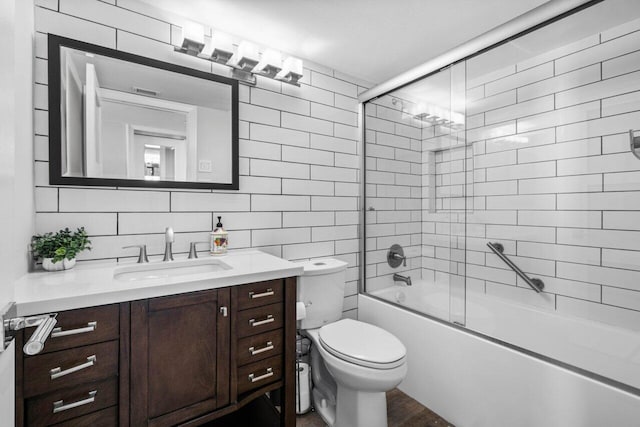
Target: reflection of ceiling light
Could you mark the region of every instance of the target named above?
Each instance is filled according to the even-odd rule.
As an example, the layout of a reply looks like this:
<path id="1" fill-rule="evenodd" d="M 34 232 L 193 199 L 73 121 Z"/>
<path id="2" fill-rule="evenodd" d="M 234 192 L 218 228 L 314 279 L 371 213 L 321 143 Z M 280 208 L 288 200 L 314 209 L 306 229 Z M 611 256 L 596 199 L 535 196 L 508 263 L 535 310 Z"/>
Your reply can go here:
<path id="1" fill-rule="evenodd" d="M 427 123 L 432 126 L 445 126 L 454 129 L 464 127 L 465 120 L 464 115 L 456 112 L 441 108 L 441 107 L 419 103 L 412 110 L 414 111 L 411 113 L 414 119 Z"/>
<path id="2" fill-rule="evenodd" d="M 160 145 L 148 144 L 144 144 L 145 148 L 160 149 L 161 147 Z"/>
<path id="3" fill-rule="evenodd" d="M 301 59 L 289 57 L 283 62 L 280 52 L 266 48 L 261 57 L 257 46 L 247 41 L 243 41 L 239 44 L 235 53 L 231 37 L 215 30 L 211 37 L 205 35 L 203 26 L 196 23 L 187 23 L 182 29 L 182 37 L 181 44 L 175 47 L 175 51 L 195 56 L 232 67 L 231 77 L 254 86 L 257 82 L 254 73 L 300 87 L 299 81 L 303 76 L 303 63 Z"/>

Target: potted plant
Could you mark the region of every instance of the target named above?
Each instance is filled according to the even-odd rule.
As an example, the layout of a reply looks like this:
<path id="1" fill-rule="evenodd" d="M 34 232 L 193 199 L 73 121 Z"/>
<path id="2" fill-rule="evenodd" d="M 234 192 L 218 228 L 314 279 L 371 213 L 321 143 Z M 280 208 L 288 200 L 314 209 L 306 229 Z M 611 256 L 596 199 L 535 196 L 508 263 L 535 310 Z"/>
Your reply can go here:
<path id="1" fill-rule="evenodd" d="M 43 268 L 48 271 L 54 271 L 72 269 L 76 262 L 76 255 L 84 250 L 91 250 L 90 241 L 84 227 L 79 227 L 76 232 L 71 232 L 68 227 L 55 233 L 46 233 L 42 235 L 36 235 L 32 236 L 31 246 L 34 258 L 41 258 Z"/>

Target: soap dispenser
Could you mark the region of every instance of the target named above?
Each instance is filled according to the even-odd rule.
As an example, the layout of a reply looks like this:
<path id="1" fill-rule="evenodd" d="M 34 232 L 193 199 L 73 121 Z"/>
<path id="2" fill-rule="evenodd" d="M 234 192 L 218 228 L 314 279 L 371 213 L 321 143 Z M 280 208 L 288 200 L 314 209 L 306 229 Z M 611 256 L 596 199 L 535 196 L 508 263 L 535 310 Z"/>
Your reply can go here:
<path id="1" fill-rule="evenodd" d="M 223 227 L 221 220 L 221 216 L 218 216 L 218 222 L 215 229 L 211 234 L 211 254 L 218 255 L 226 253 L 227 249 L 228 241 L 228 233 Z"/>

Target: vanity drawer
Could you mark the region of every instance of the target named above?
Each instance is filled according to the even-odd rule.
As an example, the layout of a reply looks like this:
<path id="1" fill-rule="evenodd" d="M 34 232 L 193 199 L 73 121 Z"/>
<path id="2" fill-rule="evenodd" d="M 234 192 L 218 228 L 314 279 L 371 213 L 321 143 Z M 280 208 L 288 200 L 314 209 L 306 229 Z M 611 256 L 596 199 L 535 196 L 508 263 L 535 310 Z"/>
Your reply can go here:
<path id="1" fill-rule="evenodd" d="M 116 406 L 115 406 L 95 412 L 57 424 L 51 427 L 113 427 L 118 425 L 118 407 Z"/>
<path id="2" fill-rule="evenodd" d="M 81 385 L 89 381 L 93 381 L 118 374 L 118 352 L 119 348 L 118 341 L 109 341 L 109 342 L 80 347 L 62 351 L 29 357 L 24 360 L 24 396 L 29 397 L 65 387 Z"/>
<path id="3" fill-rule="evenodd" d="M 246 392 L 267 385 L 282 378 L 282 356 L 276 356 L 238 368 L 238 393 L 241 394 Z"/>
<path id="4" fill-rule="evenodd" d="M 47 353 L 85 345 L 117 339 L 119 335 L 119 307 L 117 304 L 59 312 L 57 318 L 57 323 L 49 338 L 47 339 L 43 353 Z"/>
<path id="5" fill-rule="evenodd" d="M 282 280 L 273 280 L 269 281 L 264 281 L 242 286 L 238 290 L 238 310 L 242 310 L 267 305 L 283 301 L 283 285 Z"/>
<path id="6" fill-rule="evenodd" d="M 240 366 L 280 354 L 282 353 L 283 331 L 280 329 L 261 334 L 243 338 L 238 341 L 238 351 L 237 364 Z"/>
<path id="7" fill-rule="evenodd" d="M 237 316 L 238 320 L 238 336 L 241 338 L 258 334 L 271 330 L 282 328 L 283 324 L 283 308 L 281 303 L 274 304 L 238 312 Z"/>
<path id="8" fill-rule="evenodd" d="M 116 405 L 118 398 L 117 376 L 105 380 L 57 391 L 39 397 L 26 400 L 26 425 L 33 427 L 46 426 L 65 421 Z M 77 425 L 73 421 L 69 425 Z"/>

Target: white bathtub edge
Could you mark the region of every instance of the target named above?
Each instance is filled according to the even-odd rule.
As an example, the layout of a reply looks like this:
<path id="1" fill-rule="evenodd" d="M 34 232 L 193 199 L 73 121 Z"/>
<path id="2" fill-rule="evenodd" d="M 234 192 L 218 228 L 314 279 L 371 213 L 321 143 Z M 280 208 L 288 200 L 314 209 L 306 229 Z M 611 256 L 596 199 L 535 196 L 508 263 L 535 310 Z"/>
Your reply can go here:
<path id="1" fill-rule="evenodd" d="M 409 373 L 399 388 L 458 427 L 475 426 L 564 426 L 599 427 L 603 425 L 632 426 L 640 417 L 640 397 L 536 358 L 464 332 L 364 295 L 358 295 L 359 319 L 386 329 L 398 337 L 407 346 Z M 416 336 L 416 329 L 425 332 Z"/>

